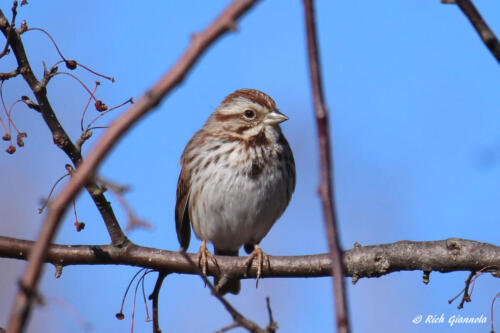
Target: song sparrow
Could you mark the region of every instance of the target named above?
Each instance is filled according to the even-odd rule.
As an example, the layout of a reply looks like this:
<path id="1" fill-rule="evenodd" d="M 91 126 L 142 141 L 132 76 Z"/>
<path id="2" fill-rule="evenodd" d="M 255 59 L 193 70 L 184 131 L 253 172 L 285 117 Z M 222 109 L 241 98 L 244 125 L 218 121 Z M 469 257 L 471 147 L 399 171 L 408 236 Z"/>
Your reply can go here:
<path id="1" fill-rule="evenodd" d="M 291 149 L 278 124 L 289 119 L 278 110 L 273 99 L 261 91 L 249 89 L 240 89 L 227 96 L 208 119 L 202 129 L 195 134 L 185 148 L 180 161 L 182 168 L 178 182 L 176 208 L 175 212 L 177 236 L 183 251 L 187 250 L 190 239 L 190 221 L 197 237 L 202 240 L 198 257 L 198 263 L 206 275 L 207 258 L 215 259 L 206 248 L 207 241 L 213 243 L 216 255 L 237 256 L 239 249 L 243 244 L 247 253 L 252 252 L 246 264 L 251 265 L 253 259 L 258 258 L 257 282 L 260 276 L 264 259 L 269 259 L 262 251 L 258 244 L 287 207 L 295 187 L 295 165 Z M 240 291 L 240 281 L 223 276 L 219 279 L 215 279 L 216 286 L 222 294 L 229 292 L 236 294 Z"/>

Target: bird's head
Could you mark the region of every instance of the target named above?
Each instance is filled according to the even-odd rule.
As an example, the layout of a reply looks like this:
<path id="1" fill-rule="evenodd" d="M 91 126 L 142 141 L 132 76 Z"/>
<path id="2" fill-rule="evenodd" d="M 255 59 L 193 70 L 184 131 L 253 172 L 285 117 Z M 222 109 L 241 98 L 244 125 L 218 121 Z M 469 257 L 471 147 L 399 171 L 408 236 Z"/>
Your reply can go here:
<path id="1" fill-rule="evenodd" d="M 205 126 L 215 129 L 221 129 L 230 134 L 245 139 L 253 137 L 267 130 L 275 131 L 279 131 L 279 124 L 289 118 L 283 114 L 278 110 L 274 101 L 270 96 L 260 91 L 252 89 L 239 89 L 227 96 L 211 116 Z"/>

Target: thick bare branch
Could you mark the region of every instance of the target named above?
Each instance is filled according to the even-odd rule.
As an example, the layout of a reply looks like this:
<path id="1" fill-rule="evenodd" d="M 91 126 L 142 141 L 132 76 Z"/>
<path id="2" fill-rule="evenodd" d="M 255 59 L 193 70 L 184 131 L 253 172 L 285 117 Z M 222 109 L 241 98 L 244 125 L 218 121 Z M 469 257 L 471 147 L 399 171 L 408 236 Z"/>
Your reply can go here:
<path id="1" fill-rule="evenodd" d="M 313 0 L 303 0 L 304 7 L 309 65 L 316 120 L 317 126 L 321 168 L 321 179 L 319 187 L 319 192 L 321 199 L 324 219 L 328 242 L 332 263 L 334 298 L 336 316 L 337 330 L 340 333 L 345 333 L 349 332 L 349 325 L 345 287 L 345 282 L 343 278 L 342 257 L 342 251 L 339 238 L 333 186 L 333 167 L 331 153 L 332 147 L 330 142 L 329 127 L 329 117 L 323 92 L 318 45 L 316 31 Z"/>
<path id="2" fill-rule="evenodd" d="M 354 282 L 363 277 L 378 277 L 395 272 L 416 270 L 430 272 L 481 271 L 493 272 L 496 276 L 500 276 L 500 246 L 457 238 L 451 238 L 446 240 L 422 242 L 404 241 L 387 244 L 368 246 L 357 245 L 352 249 L 345 251 L 343 259 L 343 267 L 346 276 L 352 276 Z M 174 273 L 189 274 L 198 274 L 198 269 L 194 267 L 178 252 L 155 249 L 131 244 L 123 251 L 116 251 L 114 247 L 109 245 L 50 245 L 44 261 L 56 265 L 66 266 L 77 265 L 124 265 L 141 267 Z M 298 256 L 270 256 L 270 267 L 264 265 L 261 276 L 271 278 L 300 277 L 322 277 L 331 276 L 331 260 L 329 254 Z M 216 256 L 218 267 L 208 261 L 207 275 L 216 276 L 222 273 L 239 279 L 256 278 L 257 264 L 253 265 L 247 275 L 246 264 L 246 257 L 236 257 Z M 35 242 L 0 236 L 0 257 L 26 260 L 33 249 Z M 188 254 L 192 260 L 197 260 L 197 254 Z"/>
<path id="3" fill-rule="evenodd" d="M 233 29 L 238 18 L 256 3 L 256 0 L 236 0 L 227 7 L 219 17 L 202 32 L 194 36 L 190 46 L 175 65 L 148 91 L 116 121 L 109 127 L 90 154 L 87 160 L 80 164 L 77 171 L 68 184 L 55 199 L 48 212 L 37 242 L 33 249 L 25 272 L 20 282 L 21 286 L 10 314 L 8 329 L 9 333 L 22 332 L 31 309 L 31 295 L 35 290 L 39 280 L 46 252 L 58 228 L 61 219 L 68 206 L 83 186 L 89 182 L 97 167 L 111 149 L 130 127 L 151 110 L 162 100 L 164 96 L 180 83 L 188 72 L 203 53 L 215 40 L 228 30 Z M 34 91 L 35 95 L 40 94 L 42 102 L 48 102 L 42 88 L 37 82 L 29 67 L 20 65 L 23 75 Z M 17 45 L 24 53 L 18 34 L 10 43 L 12 48 Z M 56 142 L 65 147 L 68 143 L 67 137 L 63 136 L 58 139 L 54 136 Z M 4 22 L 2 32 L 8 26 L 8 22 Z M 0 21 L 4 15 L 0 11 Z M 30 75 L 25 75 L 25 71 L 29 71 Z M 39 101 L 40 106 L 44 104 Z"/>

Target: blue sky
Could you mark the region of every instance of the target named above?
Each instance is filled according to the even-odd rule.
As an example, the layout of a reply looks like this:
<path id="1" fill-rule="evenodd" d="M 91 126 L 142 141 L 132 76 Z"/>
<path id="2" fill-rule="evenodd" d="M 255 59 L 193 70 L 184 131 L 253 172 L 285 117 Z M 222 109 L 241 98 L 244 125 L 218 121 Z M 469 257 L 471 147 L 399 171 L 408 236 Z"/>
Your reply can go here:
<path id="1" fill-rule="evenodd" d="M 367 245 L 406 240 L 435 240 L 459 237 L 500 244 L 500 118 L 498 94 L 500 67 L 457 7 L 433 1 L 389 1 L 381 2 L 343 1 L 317 1 L 317 17 L 325 93 L 331 116 L 336 196 L 342 245 L 350 249 L 354 241 Z M 320 207 L 316 191 L 319 178 L 316 134 L 308 75 L 301 1 L 262 1 L 238 23 L 238 32 L 224 36 L 208 50 L 184 81 L 158 108 L 132 129 L 111 154 L 100 169 L 101 176 L 133 187 L 127 198 L 139 216 L 154 224 L 154 231 L 135 230 L 128 235 L 137 244 L 171 250 L 178 249 L 173 220 L 179 155 L 189 139 L 228 92 L 245 87 L 263 90 L 275 99 L 281 111 L 291 118 L 282 126 L 294 152 L 297 166 L 297 188 L 289 207 L 261 244 L 269 255 L 319 254 L 327 250 Z M 19 11 L 18 21 L 26 19 L 29 27 L 42 27 L 52 34 L 65 55 L 117 79 L 113 84 L 102 80 L 97 96 L 110 106 L 140 95 L 172 65 L 189 43 L 190 35 L 204 28 L 229 2 L 173 1 L 126 2 L 96 1 L 74 2 L 33 0 Z M 471 301 L 462 311 L 447 303 L 463 286 L 467 273 L 431 274 L 430 285 L 423 285 L 421 272 L 405 272 L 374 279 L 362 279 L 355 285 L 347 284 L 352 325 L 356 332 L 453 332 L 488 331 L 491 299 L 500 290 L 499 282 L 486 274 L 477 281 Z M 35 310 L 29 332 L 85 332 L 74 313 L 93 325 L 93 332 L 129 331 L 131 303 L 127 301 L 125 321 L 115 319 L 125 287 L 137 269 L 125 267 L 66 267 L 60 280 L 53 279 L 53 268 L 47 265 L 42 285 L 49 305 Z M 0 154 L 0 213 L 5 222 L 0 224 L 0 234 L 35 240 L 42 218 L 35 210 L 56 179 L 65 173 L 66 156 L 53 145 L 49 132 L 37 113 L 17 106 L 13 116 L 18 126 L 28 133 L 26 146 L 13 155 Z M 328 278 L 309 279 L 263 279 L 256 290 L 253 281 L 243 282 L 241 295 L 228 298 L 242 312 L 263 325 L 268 324 L 264 298 L 269 295 L 281 332 L 314 332 L 333 331 L 331 284 Z M 231 322 L 231 318 L 203 285 L 198 276 L 169 275 L 160 295 L 161 326 L 167 332 L 214 331 Z M 80 117 L 88 95 L 70 77 L 58 76 L 52 80 L 47 90 L 54 109 L 71 137 L 78 138 Z M 102 244 L 109 241 L 103 224 L 87 193 L 81 193 L 77 202 L 78 215 L 87 225 L 83 232 L 75 233 L 71 214 L 67 216 L 56 242 L 72 244 Z M 36 74 L 42 71 L 42 60 L 50 66 L 60 59 L 47 38 L 35 30 L 22 36 Z M 17 279 L 24 269 L 24 263 L 0 259 L 2 289 L 0 303 L 0 326 L 6 322 Z M 416 315 L 442 314 L 447 318 L 453 315 L 489 317 L 487 325 L 414 325 L 411 321 Z M 500 2 L 478 0 L 476 5 L 495 32 L 500 33 Z M 29 91 L 22 79 L 7 80 L 3 92 L 8 105 Z M 138 301 L 135 332 L 150 332 L 150 323 L 144 323 L 144 308 Z M 0 61 L 0 72 L 15 69 L 11 55 Z M 119 219 L 124 226 L 127 217 L 116 201 L 109 197 Z M 96 78 L 79 70 L 78 76 L 91 87 Z M 86 153 L 100 134 L 97 130 L 84 149 Z M 155 278 L 151 274 L 145 286 L 150 291 Z M 189 251 L 196 251 L 200 242 L 193 241 Z M 11 2 L 0 6 L 8 14 Z M 111 121 L 120 111 L 101 122 Z M 500 317 L 498 303 L 495 318 Z"/>

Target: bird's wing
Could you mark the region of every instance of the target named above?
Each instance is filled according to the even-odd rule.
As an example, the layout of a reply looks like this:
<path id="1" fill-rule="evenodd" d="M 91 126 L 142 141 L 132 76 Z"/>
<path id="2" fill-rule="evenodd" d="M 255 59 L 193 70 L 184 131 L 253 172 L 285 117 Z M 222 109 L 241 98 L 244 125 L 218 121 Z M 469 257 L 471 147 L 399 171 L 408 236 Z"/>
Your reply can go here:
<path id="1" fill-rule="evenodd" d="M 189 245 L 191 232 L 190 225 L 190 221 L 188 209 L 189 200 L 190 192 L 190 173 L 185 166 L 183 166 L 178 180 L 175 211 L 176 229 L 178 239 L 181 247 L 181 251 L 186 251 Z"/>

